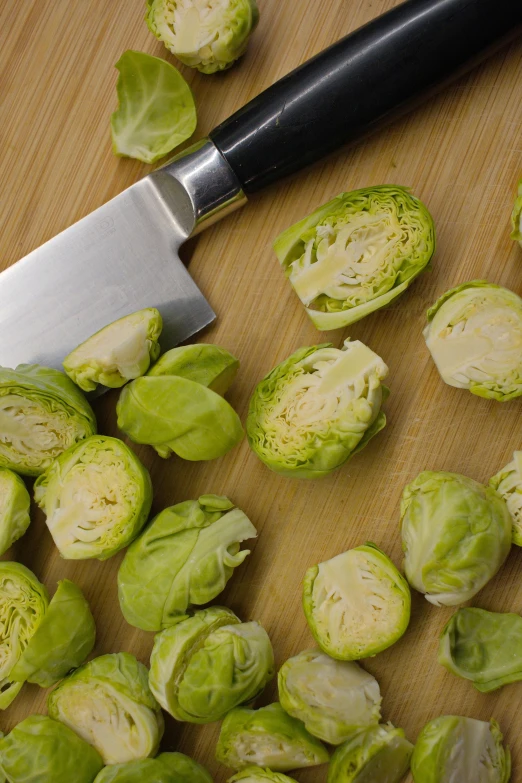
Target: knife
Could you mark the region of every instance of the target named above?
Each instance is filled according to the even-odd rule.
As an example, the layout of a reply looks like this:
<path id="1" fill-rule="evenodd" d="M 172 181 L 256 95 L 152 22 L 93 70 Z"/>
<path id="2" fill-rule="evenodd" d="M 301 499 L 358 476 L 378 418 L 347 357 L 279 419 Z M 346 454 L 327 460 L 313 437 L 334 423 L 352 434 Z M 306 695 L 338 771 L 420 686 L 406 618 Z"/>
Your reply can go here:
<path id="1" fill-rule="evenodd" d="M 89 336 L 115 319 L 144 307 L 158 307 L 164 319 L 162 346 L 167 348 L 182 342 L 211 322 L 216 317 L 179 258 L 178 249 L 187 238 L 244 203 L 248 195 L 309 164 L 363 134 L 409 104 L 462 71 L 520 32 L 522 25 L 521 0 L 409 0 L 342 39 L 276 83 L 212 131 L 209 136 L 170 161 L 0 274 L 0 365 L 13 367 L 27 361 L 60 368 L 63 357 Z"/>

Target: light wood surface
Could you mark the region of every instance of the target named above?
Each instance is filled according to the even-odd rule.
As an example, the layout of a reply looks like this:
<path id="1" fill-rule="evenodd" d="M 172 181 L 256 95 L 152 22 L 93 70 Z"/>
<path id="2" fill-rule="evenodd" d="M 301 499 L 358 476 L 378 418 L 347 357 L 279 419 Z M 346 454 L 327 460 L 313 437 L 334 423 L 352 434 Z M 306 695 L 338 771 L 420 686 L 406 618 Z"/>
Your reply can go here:
<path id="1" fill-rule="evenodd" d="M 337 347 L 348 334 L 365 342 L 389 363 L 391 395 L 386 404 L 389 425 L 360 455 L 329 478 L 313 482 L 289 480 L 270 473 L 249 450 L 246 441 L 220 461 L 196 464 L 162 460 L 147 448 L 135 448 L 151 471 L 155 489 L 154 510 L 208 492 L 228 494 L 248 513 L 260 533 L 250 556 L 219 599 L 245 619 L 261 620 L 272 639 L 278 664 L 312 643 L 301 608 L 301 581 L 308 566 L 371 539 L 400 564 L 399 503 L 402 487 L 424 468 L 458 471 L 484 482 L 522 448 L 521 401 L 502 404 L 477 398 L 442 384 L 421 336 L 427 307 L 447 288 L 467 280 L 483 277 L 522 293 L 522 251 L 509 239 L 509 218 L 517 179 L 522 173 L 522 41 L 518 41 L 415 111 L 379 133 L 255 198 L 242 210 L 187 244 L 184 253 L 192 274 L 218 314 L 218 321 L 201 339 L 224 346 L 241 359 L 241 371 L 228 397 L 243 418 L 255 383 L 296 348 L 322 341 L 282 274 L 270 245 L 278 232 L 342 190 L 390 182 L 407 185 L 427 204 L 435 219 L 439 242 L 432 269 L 393 305 L 346 330 L 329 335 Z M 143 0 L 2 0 L 0 7 L 0 267 L 6 267 L 135 181 L 150 169 L 135 161 L 116 159 L 111 152 L 109 118 L 116 104 L 114 63 L 125 49 L 132 48 L 173 59 L 145 28 Z M 446 672 L 436 661 L 438 635 L 452 611 L 433 607 L 414 593 L 412 622 L 401 642 L 365 664 L 382 685 L 384 718 L 405 729 L 412 742 L 427 720 L 444 713 L 498 719 L 514 754 L 514 783 L 522 783 L 522 683 L 485 696 Z M 260 0 L 261 21 L 243 61 L 226 74 L 208 77 L 181 67 L 195 94 L 200 119 L 194 141 L 267 86 L 325 46 L 396 4 L 389 0 Z M 78 582 L 90 600 L 99 633 L 95 653 L 125 650 L 147 663 L 154 636 L 129 627 L 120 613 L 115 592 L 119 555 L 106 562 L 60 560 L 41 515 L 36 513 L 30 531 L 8 554 L 31 567 L 53 592 L 57 580 L 66 576 Z M 227 771 L 213 760 L 219 726 L 196 727 L 168 721 L 163 747 L 187 752 L 208 766 L 218 783 L 227 780 Z M 500 573 L 473 602 L 489 610 L 522 611 L 522 554 L 516 546 Z M 0 729 L 7 730 L 32 711 L 45 711 L 46 691 L 27 685 L 13 706 L 0 717 Z M 97 407 L 100 431 L 116 435 L 114 406 L 117 394 L 111 393 Z M 324 769 L 294 773 L 301 783 L 327 780 Z M 259 703 L 272 701 L 276 692 L 273 682 Z"/>

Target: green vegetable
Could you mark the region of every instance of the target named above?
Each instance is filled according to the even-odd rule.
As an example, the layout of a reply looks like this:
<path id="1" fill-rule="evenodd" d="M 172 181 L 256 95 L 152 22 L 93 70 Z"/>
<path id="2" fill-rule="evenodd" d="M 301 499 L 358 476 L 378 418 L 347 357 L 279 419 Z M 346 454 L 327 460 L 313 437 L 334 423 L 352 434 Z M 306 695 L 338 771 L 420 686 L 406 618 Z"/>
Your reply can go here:
<path id="1" fill-rule="evenodd" d="M 405 633 L 410 618 L 411 598 L 408 584 L 388 557 L 371 543 L 350 550 L 311 568 L 306 573 L 303 590 L 303 602 L 304 610 L 311 632 L 322 650 L 333 658 L 346 661 L 372 656 L 392 645 Z"/>
<path id="2" fill-rule="evenodd" d="M 118 109 L 111 115 L 111 127 L 113 151 L 116 155 L 135 158 L 145 163 L 154 163 L 194 134 L 197 122 L 196 109 L 190 88 L 176 68 L 166 61 L 142 52 L 127 50 L 120 58 L 115 66 L 119 72 L 117 91 L 119 102 Z"/>
<path id="3" fill-rule="evenodd" d="M 262 767 L 266 766 L 275 771 L 285 771 L 328 763 L 329 754 L 321 742 L 306 731 L 302 723 L 288 715 L 277 702 L 259 709 L 236 708 L 228 714 L 222 724 L 216 751 L 216 757 L 218 761 L 235 770 L 245 768 L 253 764 Z"/>
<path id="4" fill-rule="evenodd" d="M 209 344 L 194 344 L 175 348 L 163 354 L 148 372 L 148 376 L 162 376 L 166 375 L 177 376 L 197 382 L 221 395 L 227 391 L 236 376 L 239 366 L 239 361 L 226 350 L 215 345 Z"/>
<path id="5" fill-rule="evenodd" d="M 522 179 L 518 185 L 518 190 L 517 197 L 514 204 L 513 211 L 511 216 L 512 228 L 511 238 L 516 241 L 522 246 Z"/>
<path id="6" fill-rule="evenodd" d="M 413 746 L 405 737 L 404 730 L 395 728 L 390 724 L 373 726 L 356 733 L 335 751 L 330 762 L 327 783 L 400 783 L 409 768 Z"/>
<path id="7" fill-rule="evenodd" d="M 77 783 L 92 783 L 97 774 L 103 766 L 102 760 L 96 750 L 89 745 L 63 724 L 42 715 L 32 715 L 21 722 L 5 737 L 0 742 L 0 767 L 10 783 Z"/>
<path id="8" fill-rule="evenodd" d="M 0 467 L 7 467 L 22 475 L 37 476 L 49 467 L 53 460 L 71 446 L 96 432 L 96 420 L 93 411 L 83 395 L 66 375 L 56 370 L 36 365 L 22 364 L 14 370 L 0 367 Z"/>
<path id="9" fill-rule="evenodd" d="M 512 461 L 498 473 L 490 479 L 489 485 L 503 497 L 507 504 L 508 509 L 512 519 L 512 539 L 514 544 L 522 547 L 522 451 L 515 451 Z"/>
<path id="10" fill-rule="evenodd" d="M 321 330 L 331 330 L 351 324 L 391 302 L 402 293 L 427 266 L 435 250 L 435 237 L 433 221 L 425 206 L 403 186 L 383 185 L 341 194 L 283 232 L 275 241 L 274 248 L 282 267 L 316 327 Z"/>
<path id="11" fill-rule="evenodd" d="M 222 592 L 236 567 L 244 561 L 251 550 L 240 550 L 240 542 L 256 537 L 257 533 L 250 520 L 225 497 L 206 495 L 195 501 L 186 501 L 161 511 L 128 550 L 118 573 L 118 595 L 121 609 L 128 623 L 144 630 L 159 631 L 175 623 L 191 604 L 202 605 L 212 600 Z"/>
<path id="12" fill-rule="evenodd" d="M 255 698 L 274 674 L 274 660 L 272 646 L 264 629 L 256 622 L 241 623 L 235 614 L 228 609 L 215 606 L 195 613 L 190 617 L 181 617 L 177 623 L 156 636 L 151 658 L 150 687 L 161 706 L 178 720 L 202 724 L 220 720 L 232 709 Z"/>
<path id="13" fill-rule="evenodd" d="M 404 567 L 408 582 L 434 605 L 454 606 L 469 600 L 496 574 L 509 554 L 511 543 L 511 519 L 505 502 L 494 490 L 462 475 L 446 472 L 424 471 L 404 489 L 401 504 L 402 541 L 405 554 Z"/>
<path id="14" fill-rule="evenodd" d="M 202 73 L 209 74 L 229 68 L 246 50 L 249 38 L 259 21 L 259 11 L 255 0 L 147 0 L 148 9 L 146 19 L 150 31 L 184 64 L 197 69 Z"/>
<path id="15" fill-rule="evenodd" d="M 230 778 L 228 779 L 227 783 L 235 783 L 239 781 L 243 781 L 243 783 L 297 783 L 294 779 L 280 773 L 254 766 L 249 766 L 240 771 Z"/>
<path id="16" fill-rule="evenodd" d="M 389 370 L 380 357 L 359 341 L 345 341 L 343 350 L 333 348 L 330 343 L 300 349 L 272 370 L 257 386 L 251 399 L 247 423 L 247 435 L 251 448 L 266 465 L 278 473 L 299 478 L 315 478 L 329 474 L 363 448 L 386 424 L 385 414 L 381 410 L 381 404 L 389 392 L 381 383 Z"/>
<path id="17" fill-rule="evenodd" d="M 429 722 L 424 728 L 418 738 L 411 760 L 411 769 L 415 783 L 471 783 L 508 783 L 511 771 L 510 753 L 502 744 L 503 736 L 497 723 L 493 720 L 486 722 L 458 716 L 443 716 Z"/>
<path id="18" fill-rule="evenodd" d="M 4 554 L 26 531 L 30 523 L 30 497 L 23 481 L 18 475 L 6 468 L 0 468 L 0 555 Z"/>
<path id="19" fill-rule="evenodd" d="M 86 340 L 65 358 L 63 364 L 65 371 L 73 381 L 85 391 L 93 391 L 98 383 L 111 388 L 119 388 L 129 380 L 143 375 L 148 369 L 151 361 L 155 360 L 159 354 L 160 349 L 158 341 L 162 326 L 161 314 L 154 308 L 148 308 L 123 317 L 108 325 Z"/>
<path id="20" fill-rule="evenodd" d="M 205 768 L 188 757 L 180 753 L 162 753 L 154 759 L 146 759 L 108 766 L 103 769 L 96 778 L 94 783 L 212 783 L 212 778 Z"/>
<path id="21" fill-rule="evenodd" d="M 51 717 L 67 725 L 99 752 L 105 764 L 122 763 L 155 755 L 164 730 L 162 713 L 149 688 L 147 668 L 128 653 L 106 654 L 90 661 L 61 682 L 48 698 L 48 712 Z"/>
<path id="22" fill-rule="evenodd" d="M 35 499 L 47 516 L 47 525 L 62 556 L 67 559 L 109 558 L 132 541 L 146 522 L 152 502 L 152 486 L 149 474 L 136 455 L 119 439 L 100 435 L 91 437 L 73 447 L 59 457 L 35 483 Z"/>
<path id="23" fill-rule="evenodd" d="M 442 379 L 449 385 L 465 389 L 479 396 L 500 401 L 507 401 L 522 395 L 522 299 L 511 290 L 478 279 L 456 287 L 445 293 L 428 312 L 428 324 L 424 331 L 427 346 L 436 364 Z"/>

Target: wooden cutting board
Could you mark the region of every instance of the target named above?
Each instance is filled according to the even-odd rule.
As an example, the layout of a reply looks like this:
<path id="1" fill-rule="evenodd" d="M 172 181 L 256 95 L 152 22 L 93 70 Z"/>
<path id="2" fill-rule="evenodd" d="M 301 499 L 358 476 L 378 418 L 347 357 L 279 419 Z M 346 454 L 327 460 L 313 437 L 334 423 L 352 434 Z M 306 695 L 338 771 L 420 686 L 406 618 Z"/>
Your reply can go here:
<path id="1" fill-rule="evenodd" d="M 446 289 L 473 278 L 485 278 L 522 293 L 522 252 L 509 238 L 509 218 L 518 177 L 522 174 L 522 41 L 516 42 L 417 110 L 366 141 L 253 198 L 247 207 L 188 243 L 183 254 L 195 279 L 220 316 L 201 339 L 224 346 L 241 359 L 241 370 L 228 398 L 244 419 L 253 386 L 277 363 L 299 347 L 326 340 L 312 326 L 280 270 L 270 245 L 281 230 L 343 190 L 390 182 L 410 186 L 433 212 L 439 241 L 433 267 L 391 306 L 346 330 L 327 336 L 338 347 L 348 334 L 365 342 L 389 363 L 391 395 L 386 404 L 389 425 L 364 452 L 329 478 L 308 482 L 273 475 L 250 451 L 246 442 L 219 461 L 195 464 L 162 460 L 146 447 L 135 449 L 151 471 L 155 489 L 154 510 L 209 492 L 227 494 L 248 513 L 260 533 L 250 556 L 219 600 L 244 618 L 260 620 L 272 638 L 278 664 L 313 643 L 301 609 L 301 582 L 308 566 L 371 539 L 400 565 L 399 502 L 403 486 L 424 469 L 456 471 L 485 482 L 522 447 L 521 402 L 489 402 L 443 384 L 425 347 L 422 332 L 427 307 Z M 174 60 L 146 29 L 142 0 L 4 0 L 0 4 L 0 266 L 4 268 L 119 192 L 150 169 L 136 161 L 116 159 L 111 152 L 109 118 L 116 105 L 114 62 L 130 47 Z M 412 622 L 401 642 L 365 664 L 381 683 L 384 719 L 404 728 L 412 742 L 428 719 L 448 713 L 498 720 L 514 753 L 514 782 L 522 783 L 522 682 L 485 696 L 446 672 L 436 661 L 438 635 L 452 611 L 436 608 L 414 593 Z M 199 114 L 196 140 L 261 90 L 330 43 L 396 4 L 389 0 L 260 0 L 261 20 L 245 59 L 225 75 L 205 76 L 181 67 L 194 92 Z M 8 554 L 31 568 L 53 593 L 57 580 L 68 576 L 80 585 L 91 603 L 99 631 L 95 654 L 126 650 L 147 664 L 154 636 L 128 626 L 119 612 L 115 583 L 121 556 L 102 563 L 61 561 L 40 514 L 36 513 L 30 531 Z M 213 760 L 219 726 L 196 727 L 168 720 L 163 748 L 184 751 L 207 765 L 219 783 L 229 774 Z M 492 610 L 522 612 L 522 553 L 515 547 L 500 574 L 480 594 L 473 604 Z M 45 711 L 46 691 L 27 685 L 18 699 L 0 718 L 0 729 L 7 730 L 30 713 Z M 110 393 L 97 407 L 100 432 L 117 435 L 114 410 L 117 393 Z M 318 768 L 294 774 L 302 783 L 327 779 Z M 272 683 L 260 703 L 274 700 L 276 689 Z"/>

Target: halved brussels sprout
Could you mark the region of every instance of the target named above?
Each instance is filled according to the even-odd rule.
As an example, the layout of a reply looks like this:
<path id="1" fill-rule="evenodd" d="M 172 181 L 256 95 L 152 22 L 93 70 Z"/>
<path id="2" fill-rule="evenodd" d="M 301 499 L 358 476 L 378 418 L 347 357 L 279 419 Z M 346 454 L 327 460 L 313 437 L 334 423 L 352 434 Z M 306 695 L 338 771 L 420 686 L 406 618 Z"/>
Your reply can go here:
<path id="1" fill-rule="evenodd" d="M 309 216 L 284 231 L 274 242 L 275 252 L 286 274 L 314 324 L 319 330 L 331 330 L 354 323 L 375 310 L 387 305 L 403 292 L 427 266 L 435 250 L 435 234 L 433 221 L 426 207 L 403 186 L 384 185 L 365 188 L 342 194 L 317 209 Z"/>
<path id="2" fill-rule="evenodd" d="M 30 497 L 23 480 L 16 474 L 7 468 L 0 468 L 0 555 L 4 554 L 26 531 L 30 523 Z"/>
<path id="3" fill-rule="evenodd" d="M 56 545 L 64 559 L 81 559 L 94 558 L 105 560 L 129 544 L 141 530 L 147 519 L 152 501 L 152 486 L 149 474 L 136 455 L 119 439 L 100 435 L 90 437 L 70 449 L 58 458 L 35 482 L 35 499 L 46 515 L 46 522 Z"/>
<path id="4" fill-rule="evenodd" d="M 328 751 L 318 739 L 309 734 L 302 723 L 286 713 L 278 702 L 256 710 L 239 707 L 229 712 L 222 724 L 216 751 L 216 759 L 236 771 L 252 765 L 264 767 L 281 772 L 328 763 L 329 757 Z"/>
<path id="5" fill-rule="evenodd" d="M 159 354 L 160 348 L 158 341 L 162 327 L 161 315 L 156 308 L 147 308 L 125 316 L 101 329 L 75 349 L 64 359 L 63 366 L 68 376 L 84 391 L 92 391 L 99 384 L 112 388 L 119 388 L 128 381 L 144 374 Z"/>
<path id="6" fill-rule="evenodd" d="M 404 489 L 401 504 L 401 522 L 405 573 L 410 585 L 425 595 L 428 601 L 437 606 L 455 606 L 472 598 L 498 571 L 508 556 L 511 545 L 511 520 L 506 504 L 496 491 L 462 475 L 441 471 L 424 471 Z"/>
<path id="7" fill-rule="evenodd" d="M 500 401 L 507 401 L 522 395 L 522 299 L 512 291 L 486 281 L 476 280 L 456 287 L 445 293 L 427 312 L 428 324 L 424 331 L 426 343 L 442 378 L 447 384 L 459 388 L 467 389 L 475 395 Z"/>
<path id="8" fill-rule="evenodd" d="M 250 446 L 260 459 L 275 472 L 298 478 L 315 478 L 329 474 L 363 448 L 386 424 L 385 414 L 380 409 L 389 392 L 381 383 L 389 371 L 380 357 L 359 341 L 346 340 L 342 351 L 326 344 L 300 349 L 271 371 L 257 386 L 251 399 L 246 428 Z"/>
<path id="9" fill-rule="evenodd" d="M 270 640 L 264 629 L 256 622 L 242 623 L 233 612 L 220 606 L 194 612 L 192 617 L 181 617 L 177 623 L 156 636 L 151 658 L 151 667 L 149 681 L 152 692 L 163 708 L 178 720 L 202 724 L 220 720 L 231 710 L 241 704 L 252 701 L 263 689 L 274 673 L 274 658 Z"/>
<path id="10" fill-rule="evenodd" d="M 512 228 L 511 238 L 518 242 L 522 248 L 522 179 L 518 185 L 518 191 L 511 218 Z"/>
<path id="11" fill-rule="evenodd" d="M 246 50 L 249 38 L 259 21 L 259 13 L 256 0 L 148 0 L 148 9 L 146 19 L 150 31 L 184 64 L 197 69 L 202 73 L 209 74 L 229 68 Z"/>
<path id="12" fill-rule="evenodd" d="M 183 754 L 177 753 L 162 753 L 154 759 L 146 759 L 108 766 L 103 769 L 95 779 L 94 783 L 213 783 L 211 776 L 203 766 Z"/>
<path id="13" fill-rule="evenodd" d="M 98 751 L 106 764 L 122 763 L 155 755 L 164 730 L 162 713 L 149 688 L 147 668 L 128 653 L 106 654 L 90 661 L 66 678 L 50 694 L 48 700 L 48 712 L 51 717 L 64 723 Z"/>
<path id="14" fill-rule="evenodd" d="M 318 650 L 306 650 L 285 662 L 279 671 L 278 680 L 279 697 L 281 705 L 288 714 L 302 721 L 309 732 L 330 744 L 337 745 L 345 741 L 359 729 L 379 722 L 381 699 L 379 685 L 376 679 L 354 662 L 335 660 Z"/>
<path id="15" fill-rule="evenodd" d="M 364 544 L 308 569 L 305 577 L 303 589 L 303 607 L 310 629 L 321 649 L 333 658 L 340 660 L 354 660 L 375 655 L 395 643 L 405 632 L 410 620 L 411 598 L 408 584 L 388 557 L 372 544 Z"/>
<path id="16" fill-rule="evenodd" d="M 465 717 L 453 716 L 442 716 L 431 721 L 425 726 L 417 740 L 411 760 L 411 769 L 415 783 L 481 783 L 508 783 L 511 771 L 511 762 L 509 750 L 502 745 L 503 737 L 497 722 L 493 720 L 486 722 Z"/>
<path id="17" fill-rule="evenodd" d="M 97 774 L 103 766 L 102 759 L 95 749 L 85 742 L 66 726 L 44 715 L 32 715 L 20 723 L 6 736 L 0 740 L 0 767 L 10 783 L 77 783 L 92 783 Z"/>
<path id="18" fill-rule="evenodd" d="M 356 733 L 334 752 L 329 765 L 327 783 L 400 783 L 409 768 L 413 746 L 405 737 L 404 730 L 395 728 L 390 724 L 372 726 Z"/>
<path id="19" fill-rule="evenodd" d="M 225 393 L 233 382 L 239 368 L 239 362 L 234 356 L 224 349 L 218 346 L 210 344 L 193 344 L 175 348 L 163 354 L 148 372 L 148 376 L 161 376 L 165 375 L 178 376 L 197 382 L 221 395 Z"/>
<path id="20" fill-rule="evenodd" d="M 37 476 L 47 469 L 54 459 L 74 444 L 96 432 L 96 421 L 94 413 L 82 393 L 64 373 L 37 365 L 21 364 L 15 370 L 0 367 L 0 467 L 7 467 L 22 475 Z"/>
<path id="21" fill-rule="evenodd" d="M 235 775 L 228 779 L 227 783 L 234 783 L 241 781 L 244 783 L 297 783 L 294 779 L 287 776 L 282 773 L 276 772 L 258 767 L 254 766 L 250 766 L 238 772 Z"/>
<path id="22" fill-rule="evenodd" d="M 506 502 L 513 523 L 512 532 L 512 540 L 515 545 L 522 546 L 522 451 L 515 451 L 512 462 L 507 465 L 493 477 L 490 480 L 489 485 L 501 495 Z"/>
<path id="23" fill-rule="evenodd" d="M 189 606 L 205 604 L 221 593 L 236 567 L 244 561 L 251 550 L 240 550 L 240 542 L 257 536 L 257 531 L 244 513 L 225 497 L 206 495 L 195 501 L 186 501 L 165 509 L 156 516 L 142 534 L 131 546 L 127 552 L 118 573 L 118 596 L 121 609 L 128 623 L 144 630 L 159 631 L 177 622 L 178 617 L 186 612 Z"/>

